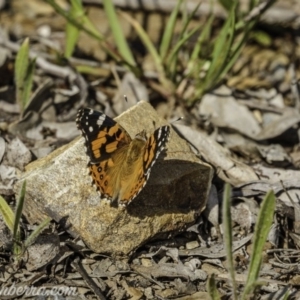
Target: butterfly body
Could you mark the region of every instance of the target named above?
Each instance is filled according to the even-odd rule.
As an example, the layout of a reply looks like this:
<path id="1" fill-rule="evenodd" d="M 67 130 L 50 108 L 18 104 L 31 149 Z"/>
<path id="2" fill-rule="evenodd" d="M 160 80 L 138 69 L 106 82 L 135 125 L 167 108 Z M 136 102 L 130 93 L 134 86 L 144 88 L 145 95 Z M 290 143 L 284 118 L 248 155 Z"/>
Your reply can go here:
<path id="1" fill-rule="evenodd" d="M 122 126 L 104 114 L 90 109 L 87 108 L 79 110 L 76 121 L 79 129 L 81 130 L 85 140 L 86 151 L 90 159 L 89 167 L 93 182 L 100 192 L 101 198 L 105 198 L 112 201 L 117 201 L 121 206 L 130 203 L 139 193 L 145 185 L 149 177 L 151 168 L 159 155 L 165 147 L 169 136 L 170 130 L 168 126 L 164 126 L 157 129 L 148 138 L 144 130 L 138 134 L 132 139 Z"/>

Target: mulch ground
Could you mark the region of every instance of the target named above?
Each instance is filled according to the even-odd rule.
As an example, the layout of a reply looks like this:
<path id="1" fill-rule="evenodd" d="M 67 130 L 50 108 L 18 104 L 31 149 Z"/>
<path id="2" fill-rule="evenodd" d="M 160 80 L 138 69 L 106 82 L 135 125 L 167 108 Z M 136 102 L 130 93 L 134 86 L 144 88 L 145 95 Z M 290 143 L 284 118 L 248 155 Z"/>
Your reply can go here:
<path id="1" fill-rule="evenodd" d="M 54 150 L 72 141 L 80 134 L 76 127 L 75 121 L 78 109 L 82 107 L 90 107 L 115 117 L 142 99 L 147 101 L 187 139 L 202 159 L 212 165 L 215 172 L 206 210 L 184 231 L 154 241 L 150 241 L 126 258 L 112 257 L 92 252 L 79 238 L 74 239 L 63 225 L 52 222 L 29 248 L 25 249 L 21 260 L 17 261 L 11 253 L 12 239 L 11 234 L 0 215 L 0 299 L 35 299 L 53 293 L 67 299 L 210 299 L 206 287 L 207 279 L 214 273 L 222 299 L 231 299 L 231 288 L 222 236 L 221 204 L 224 182 L 228 182 L 234 187 L 232 193 L 232 221 L 234 237 L 233 247 L 237 282 L 241 292 L 246 280 L 247 268 L 253 250 L 251 240 L 261 201 L 268 190 L 273 189 L 277 199 L 273 225 L 263 252 L 260 279 L 264 282 L 253 299 L 280 299 L 287 289 L 292 293 L 289 299 L 298 299 L 297 292 L 300 282 L 298 266 L 299 262 L 300 232 L 299 224 L 300 148 L 299 144 L 300 102 L 298 79 L 300 75 L 299 62 L 300 55 L 299 34 L 288 27 L 280 27 L 280 31 L 266 31 L 271 39 L 271 44 L 263 46 L 252 40 L 245 48 L 225 81 L 211 92 L 207 93 L 191 109 L 184 101 L 193 85 L 184 81 L 176 96 L 167 95 L 160 89 L 156 78 L 146 75 L 139 80 L 109 59 L 96 42 L 84 35 L 80 38 L 77 49 L 69 62 L 59 60 L 57 54 L 63 52 L 65 23 L 47 4 L 28 1 L 27 5 L 12 1 L 0 14 L 0 193 L 11 207 L 15 207 L 17 196 L 14 185 L 29 162 L 45 157 Z M 14 82 L 14 67 L 16 54 L 23 39 L 30 36 L 30 54 L 37 57 L 33 91 L 29 104 L 23 112 L 16 100 L 16 92 Z M 22 218 L 22 236 L 24 240 L 38 226 Z M 140 56 L 146 70 L 151 74 L 146 56 Z M 131 47 L 141 54 L 140 45 L 134 40 Z M 98 26 L 103 26 L 103 19 L 95 17 Z M 87 12 L 91 13 L 91 8 L 87 6 Z"/>

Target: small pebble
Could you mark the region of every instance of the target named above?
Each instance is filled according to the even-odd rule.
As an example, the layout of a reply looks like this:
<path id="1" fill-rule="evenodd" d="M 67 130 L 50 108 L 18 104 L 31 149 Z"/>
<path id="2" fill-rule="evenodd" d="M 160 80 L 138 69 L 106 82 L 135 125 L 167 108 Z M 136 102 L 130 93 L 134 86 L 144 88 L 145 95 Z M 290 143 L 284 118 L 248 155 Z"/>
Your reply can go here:
<path id="1" fill-rule="evenodd" d="M 186 244 L 186 249 L 189 250 L 199 247 L 199 245 L 198 241 L 192 241 L 187 243 Z"/>

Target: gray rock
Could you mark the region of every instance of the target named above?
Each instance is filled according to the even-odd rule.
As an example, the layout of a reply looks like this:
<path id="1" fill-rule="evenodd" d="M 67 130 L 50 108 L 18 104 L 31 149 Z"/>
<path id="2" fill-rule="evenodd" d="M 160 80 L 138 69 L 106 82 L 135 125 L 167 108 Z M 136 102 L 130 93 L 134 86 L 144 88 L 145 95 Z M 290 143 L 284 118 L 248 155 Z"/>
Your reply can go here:
<path id="1" fill-rule="evenodd" d="M 106 201 L 101 201 L 96 189 L 90 184 L 91 180 L 86 167 L 88 158 L 84 150 L 84 143 L 83 138 L 79 138 L 55 151 L 47 156 L 28 165 L 25 172 L 15 186 L 15 190 L 19 190 L 23 180 L 27 180 L 26 201 L 24 207 L 24 213 L 30 223 L 41 222 L 48 215 L 58 222 L 63 222 L 67 230 L 74 236 L 80 236 L 91 250 L 96 252 L 114 255 L 127 255 L 144 243 L 160 234 L 177 231 L 192 223 L 205 207 L 211 180 L 212 168 L 200 161 L 190 149 L 188 143 L 171 130 L 170 140 L 167 145 L 168 150 L 165 157 L 161 156 L 152 169 L 149 181 L 139 195 L 125 208 L 118 208 L 110 206 Z M 144 129 L 151 133 L 158 127 L 168 123 L 160 118 L 150 104 L 142 101 L 116 119 L 128 132 L 132 136 Z"/>

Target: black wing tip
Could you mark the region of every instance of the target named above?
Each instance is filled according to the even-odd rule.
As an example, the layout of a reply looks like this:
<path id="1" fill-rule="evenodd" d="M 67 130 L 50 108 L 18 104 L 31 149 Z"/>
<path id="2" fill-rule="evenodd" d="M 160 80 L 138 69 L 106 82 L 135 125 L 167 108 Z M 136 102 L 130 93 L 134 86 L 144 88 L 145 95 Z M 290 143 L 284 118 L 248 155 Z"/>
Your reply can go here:
<path id="1" fill-rule="evenodd" d="M 80 131 L 82 128 L 82 123 L 81 125 L 82 119 L 86 113 L 91 111 L 91 109 L 89 108 L 79 108 L 77 112 L 76 119 L 76 121 L 75 119 L 77 127 Z"/>
<path id="2" fill-rule="evenodd" d="M 159 127 L 155 132 L 154 134 L 157 140 L 162 142 L 163 146 L 169 141 L 171 129 L 170 130 L 170 126 L 166 125 L 166 126 Z"/>

